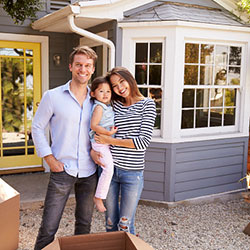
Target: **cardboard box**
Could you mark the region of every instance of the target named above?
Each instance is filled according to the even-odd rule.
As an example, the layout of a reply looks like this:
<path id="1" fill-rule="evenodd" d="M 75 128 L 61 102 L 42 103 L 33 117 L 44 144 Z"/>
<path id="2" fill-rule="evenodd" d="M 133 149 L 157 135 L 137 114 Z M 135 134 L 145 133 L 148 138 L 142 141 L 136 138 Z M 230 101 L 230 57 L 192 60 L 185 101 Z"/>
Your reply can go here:
<path id="1" fill-rule="evenodd" d="M 45 250 L 102 250 L 153 250 L 153 248 L 149 245 L 139 238 L 129 233 L 121 231 L 111 232 L 91 234 L 62 237 L 58 238 L 50 244 L 42 249 Z"/>
<path id="2" fill-rule="evenodd" d="M 4 181 L 0 178 L 0 250 L 14 250 L 18 248 L 19 234 L 19 218 L 20 198 L 20 194 L 14 189 Z"/>

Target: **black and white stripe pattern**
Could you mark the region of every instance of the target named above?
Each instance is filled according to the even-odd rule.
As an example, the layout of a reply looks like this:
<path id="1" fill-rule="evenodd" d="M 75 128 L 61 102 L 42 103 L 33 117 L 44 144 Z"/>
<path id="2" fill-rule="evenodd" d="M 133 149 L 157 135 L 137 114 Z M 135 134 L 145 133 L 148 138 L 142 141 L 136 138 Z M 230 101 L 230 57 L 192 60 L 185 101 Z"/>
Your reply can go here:
<path id="1" fill-rule="evenodd" d="M 114 166 L 126 170 L 144 170 L 144 159 L 146 148 L 148 147 L 151 140 L 156 114 L 155 102 L 150 98 L 146 98 L 130 106 L 126 107 L 120 102 L 114 102 L 115 122 L 115 126 L 118 127 L 118 131 L 115 135 L 116 138 L 121 139 L 133 139 L 135 149 L 128 148 L 116 146 L 111 146 L 111 150 L 114 162 Z"/>

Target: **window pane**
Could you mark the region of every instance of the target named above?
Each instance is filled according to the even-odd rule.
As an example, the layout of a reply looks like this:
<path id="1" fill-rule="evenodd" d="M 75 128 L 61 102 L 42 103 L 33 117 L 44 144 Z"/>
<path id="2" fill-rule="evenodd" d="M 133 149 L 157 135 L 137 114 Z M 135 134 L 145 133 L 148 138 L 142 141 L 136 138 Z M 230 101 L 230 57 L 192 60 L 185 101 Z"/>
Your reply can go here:
<path id="1" fill-rule="evenodd" d="M 235 125 L 235 108 L 228 108 L 224 109 L 224 125 L 226 126 Z"/>
<path id="2" fill-rule="evenodd" d="M 150 94 L 149 92 L 150 99 L 151 98 L 155 101 L 156 107 L 156 115 L 155 126 L 153 126 L 157 129 L 160 129 L 161 121 L 161 112 L 162 96 L 162 90 L 159 88 L 150 88 L 149 90 Z"/>
<path id="3" fill-rule="evenodd" d="M 211 66 L 200 66 L 200 85 L 212 85 L 213 79 L 213 67 Z"/>
<path id="4" fill-rule="evenodd" d="M 21 155 L 25 155 L 25 150 L 24 148 L 22 149 L 9 149 L 3 150 L 3 156 L 12 156 Z"/>
<path id="5" fill-rule="evenodd" d="M 216 68 L 215 73 L 215 80 L 214 85 L 226 85 L 227 81 L 227 74 L 226 69 L 222 68 Z"/>
<path id="6" fill-rule="evenodd" d="M 13 146 L 15 147 L 19 146 L 23 146 L 25 141 L 24 120 L 24 63 L 23 59 L 19 58 L 2 58 L 1 63 L 1 78 L 2 100 L 2 122 L 3 142 L 5 147 Z"/>
<path id="7" fill-rule="evenodd" d="M 142 84 L 146 85 L 147 83 L 147 66 L 145 65 L 136 65 L 135 72 L 135 78 L 138 84 Z"/>
<path id="8" fill-rule="evenodd" d="M 32 57 L 33 55 L 33 50 L 29 49 L 30 50 L 26 49 L 26 56 L 28 57 Z"/>
<path id="9" fill-rule="evenodd" d="M 229 67 L 229 71 L 228 76 L 229 85 L 240 85 L 240 67 Z"/>
<path id="10" fill-rule="evenodd" d="M 157 109 L 161 108 L 162 98 L 162 89 L 158 88 L 150 88 L 149 90 L 150 94 L 149 92 L 149 97 L 153 99 L 154 100 L 156 105 L 156 109 Z"/>
<path id="11" fill-rule="evenodd" d="M 182 119 L 181 128 L 184 129 L 189 128 L 193 128 L 194 116 L 194 110 L 183 110 L 182 113 Z"/>
<path id="12" fill-rule="evenodd" d="M 210 125 L 211 127 L 218 126 L 222 126 L 222 109 L 211 109 L 210 114 Z"/>
<path id="13" fill-rule="evenodd" d="M 185 47 L 185 63 L 198 63 L 199 53 L 199 44 L 195 44 L 187 43 Z"/>
<path id="14" fill-rule="evenodd" d="M 162 61 L 162 43 L 150 43 L 150 62 L 153 63 L 161 63 Z"/>
<path id="15" fill-rule="evenodd" d="M 196 107 L 208 107 L 209 103 L 209 89 L 197 89 L 196 94 Z"/>
<path id="16" fill-rule="evenodd" d="M 197 85 L 198 81 L 198 66 L 194 65 L 185 65 L 184 80 L 184 85 Z"/>
<path id="17" fill-rule="evenodd" d="M 32 155 L 36 153 L 35 152 L 34 148 L 28 148 L 28 155 Z"/>
<path id="18" fill-rule="evenodd" d="M 149 68 L 149 84 L 152 85 L 161 85 L 161 65 L 150 65 Z"/>
<path id="19" fill-rule="evenodd" d="M 236 106 L 236 89 L 225 89 L 225 106 Z"/>
<path id="20" fill-rule="evenodd" d="M 147 63 L 148 61 L 148 44 L 146 43 L 136 43 L 136 63 Z"/>
<path id="21" fill-rule="evenodd" d="M 154 128 L 159 129 L 161 128 L 161 102 L 162 98 L 161 96 L 162 94 L 161 89 L 150 89 L 150 97 L 155 101 L 156 105 L 156 116 Z"/>
<path id="22" fill-rule="evenodd" d="M 221 107 L 223 104 L 223 89 L 221 88 L 217 88 L 215 89 L 211 89 L 211 93 L 210 102 L 211 100 L 210 106 L 213 107 Z"/>
<path id="23" fill-rule="evenodd" d="M 11 56 L 23 56 L 23 49 L 11 48 L 0 48 L 0 55 Z"/>
<path id="24" fill-rule="evenodd" d="M 196 126 L 194 127 L 198 128 L 203 127 L 208 127 L 208 109 L 204 109 L 200 110 L 196 110 Z"/>
<path id="25" fill-rule="evenodd" d="M 34 113 L 33 104 L 33 95 L 34 97 L 33 88 L 34 90 L 33 85 L 34 85 L 33 80 L 33 60 L 31 59 L 26 59 L 26 107 L 27 123 L 26 125 L 27 129 L 28 145 L 34 145 L 31 134 L 31 127 Z"/>
<path id="26" fill-rule="evenodd" d="M 183 91 L 182 98 L 182 108 L 190 108 L 188 107 L 194 108 L 194 89 L 186 89 Z"/>
<path id="27" fill-rule="evenodd" d="M 148 89 L 146 88 L 139 88 L 139 89 L 141 93 L 144 97 L 148 97 Z"/>
<path id="28" fill-rule="evenodd" d="M 225 65 L 227 64 L 228 52 L 228 46 L 218 45 L 216 47 L 215 63 L 217 65 Z"/>
<path id="29" fill-rule="evenodd" d="M 240 47 L 235 47 L 231 46 L 230 49 L 229 61 L 229 65 L 241 65 L 241 54 L 242 48 Z"/>
<path id="30" fill-rule="evenodd" d="M 203 64 L 212 64 L 213 62 L 214 45 L 205 44 L 201 44 L 201 56 L 200 63 Z"/>

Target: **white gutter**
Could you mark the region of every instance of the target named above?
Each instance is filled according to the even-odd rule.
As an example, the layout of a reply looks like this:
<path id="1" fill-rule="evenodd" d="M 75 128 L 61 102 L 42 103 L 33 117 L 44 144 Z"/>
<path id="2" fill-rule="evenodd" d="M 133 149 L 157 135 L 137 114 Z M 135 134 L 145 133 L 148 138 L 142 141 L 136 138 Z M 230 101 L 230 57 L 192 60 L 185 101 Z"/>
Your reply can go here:
<path id="1" fill-rule="evenodd" d="M 109 40 L 83 29 L 76 26 L 74 20 L 75 16 L 76 15 L 72 14 L 67 17 L 71 31 L 78 34 L 82 36 L 84 36 L 96 41 L 106 44 L 109 48 L 109 56 L 110 60 L 109 65 L 109 70 L 113 68 L 115 65 L 115 47 L 112 41 Z"/>

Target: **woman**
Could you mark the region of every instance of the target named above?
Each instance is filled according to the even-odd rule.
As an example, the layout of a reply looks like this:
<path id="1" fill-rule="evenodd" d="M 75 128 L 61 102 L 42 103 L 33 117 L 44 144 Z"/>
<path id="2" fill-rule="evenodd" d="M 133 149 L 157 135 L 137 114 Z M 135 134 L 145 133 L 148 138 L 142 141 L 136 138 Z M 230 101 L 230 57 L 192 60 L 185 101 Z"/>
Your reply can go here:
<path id="1" fill-rule="evenodd" d="M 107 144 L 111 144 L 111 151 L 114 163 L 114 172 L 107 197 L 106 202 L 106 231 L 116 231 L 120 230 L 135 234 L 134 223 L 134 219 L 137 205 L 141 195 L 144 180 L 143 176 L 143 172 L 145 165 L 144 160 L 145 152 L 151 140 L 156 113 L 155 104 L 153 100 L 149 98 L 145 98 L 138 89 L 136 81 L 132 75 L 127 69 L 120 67 L 116 67 L 107 74 L 107 79 L 111 82 L 114 95 L 115 126 L 119 129 L 114 137 L 103 135 L 96 135 L 94 140 L 98 143 Z M 119 205 L 119 194 L 121 197 Z"/>

